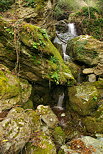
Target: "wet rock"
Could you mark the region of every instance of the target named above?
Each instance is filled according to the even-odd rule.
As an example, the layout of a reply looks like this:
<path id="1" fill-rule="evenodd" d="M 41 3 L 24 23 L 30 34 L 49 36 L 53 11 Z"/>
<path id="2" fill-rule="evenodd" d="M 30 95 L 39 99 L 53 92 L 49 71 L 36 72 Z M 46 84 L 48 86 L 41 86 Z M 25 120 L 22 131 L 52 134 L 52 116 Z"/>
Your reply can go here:
<path id="1" fill-rule="evenodd" d="M 73 39 L 68 41 L 67 49 L 67 53 L 72 57 L 74 61 L 77 60 L 75 61 L 83 62 L 85 64 L 90 65 L 88 66 L 98 65 L 98 63 L 102 63 L 103 59 L 103 42 L 98 41 L 98 40 L 93 38 L 92 36 L 86 35 L 83 35 L 79 36 Z"/>
<path id="2" fill-rule="evenodd" d="M 38 113 L 40 114 L 41 118 L 48 127 L 53 128 L 59 123 L 57 116 L 55 115 L 49 106 L 47 106 L 39 105 L 37 108 Z"/>
<path id="3" fill-rule="evenodd" d="M 32 110 L 28 111 L 23 109 L 19 107 L 17 107 L 12 109 L 11 109 L 6 118 L 1 122 L 0 123 L 0 152 L 1 154 L 5 154 L 7 153 L 9 154 L 19 152 L 29 140 L 31 137 L 34 131 L 38 131 L 36 130 L 40 129 L 40 117 L 36 112 Z"/>
<path id="4" fill-rule="evenodd" d="M 9 70 L 7 67 L 1 64 L 0 65 L 0 112 L 2 112 L 3 111 L 11 108 L 18 104 L 21 105 L 22 105 L 29 100 L 29 98 L 31 94 L 31 90 L 32 88 L 30 84 L 25 80 L 21 79 L 21 80 L 20 82 L 19 78 L 10 71 Z"/>
<path id="5" fill-rule="evenodd" d="M 97 102 L 99 95 L 99 93 L 97 89 L 94 85 L 90 85 L 88 81 L 87 83 L 78 85 L 79 86 L 75 86 L 68 88 L 68 91 L 69 101 L 67 105 L 68 106 L 70 102 L 70 104 L 73 110 L 78 112 L 78 114 L 83 115 L 87 115 L 91 114 L 91 113 L 95 108 L 97 106 Z"/>
<path id="6" fill-rule="evenodd" d="M 96 80 L 96 75 L 95 74 L 92 74 L 88 75 L 88 81 L 91 82 L 95 82 Z"/>

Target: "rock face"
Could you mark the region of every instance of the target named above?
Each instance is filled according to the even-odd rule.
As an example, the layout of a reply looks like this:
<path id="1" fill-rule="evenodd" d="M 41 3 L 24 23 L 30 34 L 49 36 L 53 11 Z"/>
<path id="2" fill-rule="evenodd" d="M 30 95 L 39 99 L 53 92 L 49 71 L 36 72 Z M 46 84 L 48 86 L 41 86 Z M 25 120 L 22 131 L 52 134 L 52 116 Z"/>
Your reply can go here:
<path id="1" fill-rule="evenodd" d="M 81 62 L 90 66 L 94 65 L 98 65 L 99 63 L 103 64 L 103 42 L 101 42 L 95 39 L 91 36 L 87 35 L 82 35 L 80 36 L 79 36 L 73 39 L 68 41 L 67 50 L 67 52 L 73 59 L 74 60 Z"/>
<path id="2" fill-rule="evenodd" d="M 25 80 L 21 80 L 21 82 L 18 77 L 17 79 L 17 76 L 12 74 L 9 70 L 8 68 L 3 65 L 0 64 L 0 112 L 1 112 L 8 109 L 12 108 L 13 106 L 19 104 L 23 105 L 24 103 L 28 101 L 29 98 L 31 93 L 31 89 L 32 89 L 30 84 Z"/>
<path id="3" fill-rule="evenodd" d="M 33 132 L 38 130 L 39 128 L 40 130 L 40 116 L 37 115 L 35 111 L 26 111 L 23 109 L 19 107 L 11 109 L 6 118 L 1 122 L 0 123 L 0 145 L 0 153 L 4 154 L 7 153 L 15 153 L 20 151 L 29 140 L 33 133 Z"/>
<path id="4" fill-rule="evenodd" d="M 69 102 L 74 111 L 76 111 L 79 113 L 77 114 L 84 115 L 90 115 L 93 110 L 94 110 L 97 105 L 97 102 L 99 94 L 97 88 L 95 86 L 91 85 L 88 83 L 84 84 L 83 84 L 76 86 L 75 86 L 68 88 L 68 90 Z"/>
<path id="5" fill-rule="evenodd" d="M 63 60 L 58 51 L 53 45 L 49 39 L 48 35 L 47 35 L 46 31 L 38 27 L 24 22 L 20 23 L 20 25 L 18 23 L 14 23 L 21 27 L 19 27 L 18 32 L 17 32 L 13 26 L 13 21 L 11 20 L 6 20 L 1 18 L 0 21 L 1 25 L 1 29 L 0 29 L 2 37 L 1 36 L 0 43 L 1 48 L 0 51 L 0 57 L 1 63 L 5 64 L 6 65 L 12 69 L 12 66 L 14 66 L 14 62 L 16 62 L 16 52 L 20 53 L 19 54 L 20 72 L 21 76 L 31 81 L 35 82 L 39 82 L 43 80 L 44 79 L 53 81 L 59 84 L 59 83 L 64 84 L 68 81 L 68 84 L 74 82 L 74 79 L 68 67 L 64 64 Z M 19 35 L 19 40 L 14 41 L 14 35 Z M 19 45 L 17 42 L 19 41 Z"/>

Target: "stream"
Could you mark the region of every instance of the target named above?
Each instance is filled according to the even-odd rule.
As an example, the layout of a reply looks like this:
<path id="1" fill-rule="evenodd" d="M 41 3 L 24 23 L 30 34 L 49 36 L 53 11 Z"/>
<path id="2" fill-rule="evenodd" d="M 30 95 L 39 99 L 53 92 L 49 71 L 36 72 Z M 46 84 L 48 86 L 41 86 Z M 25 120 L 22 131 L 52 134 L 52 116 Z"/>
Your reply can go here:
<path id="1" fill-rule="evenodd" d="M 62 52 L 64 61 L 69 61 L 70 60 L 70 56 L 66 54 L 66 49 L 68 40 L 72 39 L 77 36 L 76 27 L 75 29 L 75 24 L 73 23 L 68 23 L 67 25 L 68 29 L 67 32 L 63 33 L 58 31 L 56 31 L 56 36 L 54 40 L 54 45 L 55 43 L 62 46 Z M 64 93 L 61 93 L 59 96 L 57 106 L 54 106 L 60 110 L 63 110 L 63 101 L 65 96 Z M 78 79 L 80 82 L 80 75 L 79 73 Z"/>
<path id="2" fill-rule="evenodd" d="M 56 31 L 56 36 L 54 40 L 54 43 L 58 44 L 62 46 L 62 50 L 63 56 L 64 61 L 68 61 L 70 58 L 70 56 L 66 54 L 67 41 L 77 36 L 76 29 L 74 23 L 69 23 L 67 24 L 68 28 L 68 31 L 64 33 L 62 33 L 58 31 Z"/>

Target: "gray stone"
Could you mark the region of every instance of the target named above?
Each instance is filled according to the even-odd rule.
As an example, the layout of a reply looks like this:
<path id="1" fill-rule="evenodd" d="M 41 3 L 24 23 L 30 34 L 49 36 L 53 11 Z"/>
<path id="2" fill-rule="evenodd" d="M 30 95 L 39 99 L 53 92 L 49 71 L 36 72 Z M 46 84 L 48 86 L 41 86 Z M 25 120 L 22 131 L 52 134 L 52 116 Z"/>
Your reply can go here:
<path id="1" fill-rule="evenodd" d="M 1 154 L 5 154 L 7 153 L 9 154 L 19 152 L 29 140 L 33 132 L 38 130 L 39 128 L 40 130 L 40 118 L 36 113 L 36 112 L 32 110 L 27 112 L 23 109 L 19 107 L 18 107 L 11 109 L 6 118 L 1 122 L 0 123 L 0 139 L 1 143 L 0 148 L 0 152 Z"/>
<path id="2" fill-rule="evenodd" d="M 48 127 L 53 128 L 59 123 L 57 116 L 55 115 L 49 106 L 47 106 L 39 105 L 37 108 L 37 110 L 41 116 L 41 119 L 45 122 Z"/>
<path id="3" fill-rule="evenodd" d="M 95 74 L 92 74 L 88 75 L 88 81 L 91 82 L 95 82 L 96 80 L 96 75 Z"/>

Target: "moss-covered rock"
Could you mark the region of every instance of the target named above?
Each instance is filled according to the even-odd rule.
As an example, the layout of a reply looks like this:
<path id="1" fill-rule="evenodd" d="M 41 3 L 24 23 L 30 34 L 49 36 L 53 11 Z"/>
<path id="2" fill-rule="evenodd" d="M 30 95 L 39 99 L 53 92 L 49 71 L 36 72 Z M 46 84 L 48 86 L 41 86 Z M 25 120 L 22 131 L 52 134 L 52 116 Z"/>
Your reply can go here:
<path id="1" fill-rule="evenodd" d="M 96 112 L 93 112 L 95 113 L 91 116 L 88 116 L 84 118 L 83 119 L 83 123 L 85 126 L 88 132 L 96 134 L 94 133 L 101 133 L 102 135 L 103 131 L 103 103 L 102 106 L 101 104 Z"/>
<path id="2" fill-rule="evenodd" d="M 81 10 L 75 13 L 71 13 L 70 17 L 69 15 L 69 20 L 70 22 L 74 22 L 76 24 L 77 30 L 79 34 L 79 35 L 83 35 L 87 34 L 92 36 L 96 38 L 96 39 L 103 40 L 103 19 L 99 12 L 96 8 L 90 7 L 83 7 Z"/>
<path id="3" fill-rule="evenodd" d="M 72 140 L 73 141 L 68 142 L 69 146 L 67 145 L 63 145 L 62 144 L 61 149 L 58 153 L 59 154 L 66 154 L 71 153 L 73 154 L 86 153 L 102 154 L 103 152 L 103 142 L 99 140 L 89 136 L 82 136 L 81 138 L 77 138 Z"/>
<path id="4" fill-rule="evenodd" d="M 9 153 L 7 154 L 19 152 L 29 140 L 34 132 L 39 130 L 40 128 L 40 117 L 37 113 L 36 111 L 31 111 L 33 110 L 28 111 L 23 109 L 19 107 L 18 107 L 11 109 L 6 118 L 1 122 L 0 123 L 0 153 Z"/>
<path id="5" fill-rule="evenodd" d="M 70 104 L 73 110 L 78 112 L 78 114 L 83 115 L 89 115 L 94 111 L 97 106 L 98 99 L 99 95 L 99 93 L 96 87 L 92 85 L 88 84 L 90 83 L 88 81 L 87 83 L 78 85 L 79 86 L 74 86 L 69 88 L 68 91 L 69 101 L 68 105 L 67 103 L 67 107 L 70 102 Z"/>
<path id="6" fill-rule="evenodd" d="M 93 38 L 92 36 L 86 35 L 82 35 L 80 36 L 79 36 L 73 39 L 68 41 L 67 48 L 67 52 L 73 59 L 74 60 L 81 62 L 90 66 L 94 65 L 98 65 L 98 63 L 102 63 L 103 61 L 103 42 L 98 41 L 98 40 Z"/>
<path id="7" fill-rule="evenodd" d="M 72 84 L 74 81 L 74 79 L 69 68 L 65 65 L 61 56 L 57 49 L 54 46 L 49 39 L 48 35 L 47 35 L 46 31 L 34 25 L 23 22 L 20 22 L 21 27 L 18 30 L 19 40 L 19 48 L 21 48 L 19 57 L 19 60 L 21 68 L 20 75 L 21 75 L 25 78 L 31 81 L 40 81 L 44 79 L 53 81 L 57 83 L 58 84 L 66 84 L 64 83 Z M 10 20 L 8 21 L 4 19 L 0 18 L 1 26 L 1 33 L 2 37 L 1 37 L 0 41 L 2 45 L 2 49 L 0 51 L 0 61 L 2 58 L 2 63 L 4 63 L 9 66 L 12 66 L 10 65 L 14 60 L 16 63 L 16 58 L 15 47 L 17 50 L 18 44 L 15 45 L 13 37 L 14 33 L 12 32 L 13 28 L 15 33 L 15 29 L 12 24 L 12 23 L 16 21 Z M 9 55 L 8 51 L 11 51 L 11 56 Z M 16 24 L 19 25 L 19 23 Z"/>
<path id="8" fill-rule="evenodd" d="M 60 146 L 61 145 L 65 144 L 66 135 L 62 128 L 59 126 L 55 127 L 56 128 L 52 131 L 52 135 L 54 139 L 54 142 Z"/>
<path id="9" fill-rule="evenodd" d="M 75 79 L 78 81 L 78 74 L 82 73 L 81 72 L 81 70 L 80 66 L 77 65 L 72 61 L 68 62 L 66 62 L 66 65 L 68 65 Z"/>
<path id="10" fill-rule="evenodd" d="M 37 108 L 38 113 L 40 114 L 41 118 L 44 122 L 49 128 L 54 128 L 59 122 L 57 117 L 53 112 L 49 106 L 47 106 L 39 105 Z"/>
<path id="11" fill-rule="evenodd" d="M 2 112 L 3 111 L 11 108 L 15 105 L 20 104 L 18 105 L 23 105 L 24 103 L 28 101 L 29 98 L 31 93 L 31 89 L 32 89 L 30 84 L 25 80 L 21 80 L 20 82 L 19 78 L 10 71 L 9 70 L 8 68 L 1 64 L 0 65 L 0 112 Z"/>
<path id="12" fill-rule="evenodd" d="M 11 73 L 4 65 L 0 65 L 0 110 L 1 112 L 6 109 L 9 109 L 14 105 L 20 102 L 21 100 L 20 94 L 21 90 L 20 83 L 19 79 L 14 75 L 12 74 Z"/>
<path id="13" fill-rule="evenodd" d="M 31 139 L 33 140 L 29 141 L 33 143 L 29 143 L 27 144 L 25 149 L 27 150 L 24 150 L 24 153 L 32 154 L 30 153 L 35 154 L 41 154 L 39 153 L 44 154 L 56 154 L 56 150 L 55 146 L 50 137 L 51 136 L 47 136 L 44 132 L 40 131 L 34 133 L 35 137 Z"/>

